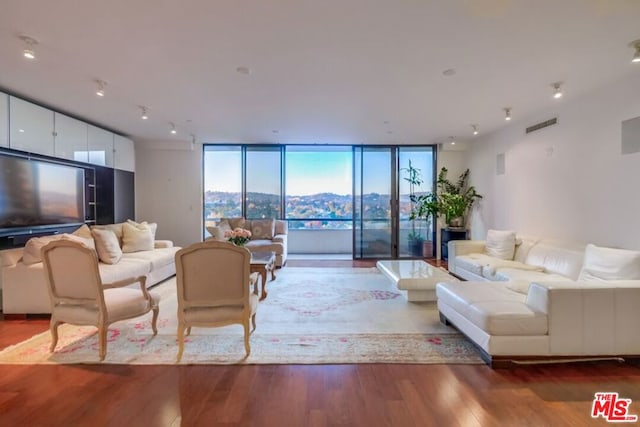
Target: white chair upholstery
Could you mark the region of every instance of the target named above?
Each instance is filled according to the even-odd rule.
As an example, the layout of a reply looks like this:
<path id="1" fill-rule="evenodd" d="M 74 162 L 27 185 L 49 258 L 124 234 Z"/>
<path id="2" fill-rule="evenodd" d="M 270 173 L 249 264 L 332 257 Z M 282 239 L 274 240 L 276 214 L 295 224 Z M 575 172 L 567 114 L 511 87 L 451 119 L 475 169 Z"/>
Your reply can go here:
<path id="1" fill-rule="evenodd" d="M 256 280 L 258 273 L 250 274 L 250 252 L 245 248 L 236 246 L 230 243 L 210 240 L 195 244 L 176 252 L 178 315 L 178 337 L 179 347 L 177 362 L 181 360 L 184 349 L 185 329 L 189 335 L 192 327 L 215 327 L 241 323 L 244 329 L 244 342 L 246 357 L 250 355 L 249 330 L 249 320 L 251 319 L 254 331 L 256 326 L 255 317 L 258 301 Z M 252 283 L 254 287 L 254 293 L 249 290 Z"/>
<path id="2" fill-rule="evenodd" d="M 98 327 L 99 335 L 99 352 L 100 360 L 104 360 L 106 353 L 106 339 L 108 326 L 115 322 L 144 315 L 153 309 L 152 329 L 155 336 L 157 332 L 156 324 L 158 315 L 159 296 L 146 290 L 146 276 L 129 278 L 112 283 L 102 283 L 98 267 L 98 258 L 95 251 L 79 243 L 66 240 L 59 240 L 47 244 L 41 251 L 46 274 L 51 304 L 51 315 L 50 328 L 52 339 L 50 351 L 54 352 L 58 339 L 58 325 L 63 322 L 79 325 L 92 325 Z M 123 288 L 138 282 L 141 289 Z"/>

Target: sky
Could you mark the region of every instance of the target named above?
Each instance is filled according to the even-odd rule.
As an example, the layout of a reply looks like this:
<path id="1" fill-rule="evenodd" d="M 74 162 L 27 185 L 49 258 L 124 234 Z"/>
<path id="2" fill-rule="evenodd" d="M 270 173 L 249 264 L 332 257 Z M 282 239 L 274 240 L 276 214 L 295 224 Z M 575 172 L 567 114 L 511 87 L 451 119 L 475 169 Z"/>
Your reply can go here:
<path id="1" fill-rule="evenodd" d="M 334 151 L 318 148 L 314 151 L 310 148 L 303 149 L 295 147 L 286 151 L 285 194 L 293 196 L 311 195 L 326 192 L 349 196 L 352 192 L 353 167 L 351 148 Z M 205 151 L 205 191 L 241 192 L 241 151 L 237 150 L 221 151 Z M 247 191 L 276 194 L 279 192 L 280 153 L 276 151 L 247 151 Z M 365 166 L 363 193 L 373 193 L 390 194 L 390 155 L 388 151 L 365 151 L 363 158 Z M 400 168 L 406 167 L 408 156 L 400 154 Z M 431 169 L 422 170 L 423 176 L 431 177 Z M 431 157 L 429 152 L 419 153 L 420 157 Z M 401 194 L 406 184 L 401 180 Z M 413 159 L 418 153 L 412 153 Z"/>

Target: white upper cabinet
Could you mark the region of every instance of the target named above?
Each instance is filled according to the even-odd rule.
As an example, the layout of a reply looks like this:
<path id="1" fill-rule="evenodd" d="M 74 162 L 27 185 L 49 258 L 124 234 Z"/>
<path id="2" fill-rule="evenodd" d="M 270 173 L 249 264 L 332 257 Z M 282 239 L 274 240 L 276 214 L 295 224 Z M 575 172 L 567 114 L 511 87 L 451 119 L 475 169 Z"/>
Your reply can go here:
<path id="1" fill-rule="evenodd" d="M 129 139 L 116 134 L 114 137 L 114 168 L 134 172 L 135 170 L 135 151 L 133 141 Z"/>
<path id="2" fill-rule="evenodd" d="M 111 167 L 114 165 L 113 152 L 114 134 L 110 132 L 92 125 L 88 125 L 88 146 L 89 156 L 88 161 L 93 164 Z"/>
<path id="3" fill-rule="evenodd" d="M 55 134 L 54 151 L 55 157 L 84 162 L 88 162 L 88 124 L 79 120 L 67 116 L 56 112 L 55 115 Z"/>
<path id="4" fill-rule="evenodd" d="M 10 98 L 10 147 L 19 150 L 53 156 L 54 154 L 54 113 L 50 110 L 12 96 Z"/>
<path id="5" fill-rule="evenodd" d="M 8 147 L 8 132 L 9 126 L 8 119 L 9 121 L 8 108 L 8 95 L 0 92 L 0 146 L 4 147 Z"/>

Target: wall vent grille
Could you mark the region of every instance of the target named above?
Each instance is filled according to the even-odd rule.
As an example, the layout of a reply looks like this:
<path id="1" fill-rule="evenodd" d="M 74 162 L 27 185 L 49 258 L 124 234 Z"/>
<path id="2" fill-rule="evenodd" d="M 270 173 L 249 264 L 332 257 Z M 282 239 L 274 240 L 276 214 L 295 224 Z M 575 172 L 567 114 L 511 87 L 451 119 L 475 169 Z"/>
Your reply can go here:
<path id="1" fill-rule="evenodd" d="M 526 134 L 542 129 L 546 127 L 551 126 L 557 124 L 557 118 L 553 118 L 553 119 L 548 120 L 531 126 L 526 128 Z"/>

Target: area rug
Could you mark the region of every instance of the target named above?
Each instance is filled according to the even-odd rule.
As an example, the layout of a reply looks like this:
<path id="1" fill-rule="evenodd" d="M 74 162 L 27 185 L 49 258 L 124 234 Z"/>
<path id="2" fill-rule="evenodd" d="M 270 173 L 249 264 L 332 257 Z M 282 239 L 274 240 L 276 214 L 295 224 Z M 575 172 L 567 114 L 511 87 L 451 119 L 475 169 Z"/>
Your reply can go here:
<path id="1" fill-rule="evenodd" d="M 482 362 L 473 345 L 454 329 L 441 325 L 435 303 L 412 303 L 374 268 L 304 268 L 286 267 L 276 272 L 276 279 L 267 283 L 268 296 L 258 307 L 257 328 L 251 336 L 251 355 L 244 359 L 242 326 L 235 325 L 219 328 L 193 328 L 192 333 L 185 341 L 185 349 L 181 364 L 332 364 L 355 363 L 407 363 L 424 364 L 455 363 L 474 364 Z M 173 277 L 153 289 L 161 294 L 158 336 L 152 336 L 150 326 L 151 314 L 139 318 L 114 324 L 109 328 L 107 355 L 102 363 L 123 364 L 174 364 L 177 351 L 176 335 L 177 317 L 176 285 Z M 15 364 L 99 363 L 96 328 L 64 324 L 59 329 L 60 338 L 55 353 L 49 353 L 50 333 L 45 332 L 0 352 L 0 363 Z"/>

